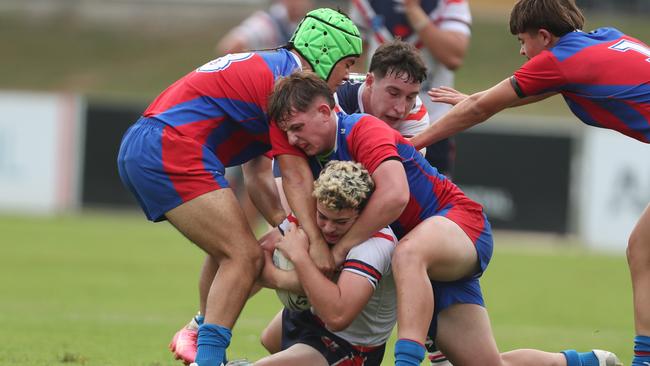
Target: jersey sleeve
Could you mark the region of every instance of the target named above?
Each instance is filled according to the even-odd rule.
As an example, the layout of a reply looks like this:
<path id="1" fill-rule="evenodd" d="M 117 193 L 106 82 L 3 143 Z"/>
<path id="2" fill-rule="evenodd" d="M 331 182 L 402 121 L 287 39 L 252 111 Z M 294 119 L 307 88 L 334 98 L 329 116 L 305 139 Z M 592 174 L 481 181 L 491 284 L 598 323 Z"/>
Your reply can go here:
<path id="1" fill-rule="evenodd" d="M 348 254 L 342 268 L 343 271 L 351 272 L 366 278 L 375 289 L 382 277 L 390 272 L 391 259 L 397 240 L 388 228 L 382 230 L 366 241 L 352 248 Z"/>
<path id="2" fill-rule="evenodd" d="M 558 90 L 567 83 L 565 78 L 560 69 L 557 61 L 554 55 L 548 51 L 544 51 L 526 62 L 520 69 L 516 71 L 511 79 L 511 83 L 517 94 L 521 98 Z"/>
<path id="3" fill-rule="evenodd" d="M 286 133 L 281 129 L 279 127 L 276 122 L 271 122 L 270 129 L 269 128 L 270 139 L 272 147 L 271 154 L 274 158 L 279 155 L 287 154 L 306 158 L 306 155 L 299 149 L 291 145 L 288 140 Z"/>
<path id="4" fill-rule="evenodd" d="M 348 137 L 348 144 L 350 152 L 354 160 L 363 164 L 368 171 L 372 174 L 379 165 L 384 161 L 391 158 L 397 158 L 401 160 L 397 148 L 396 135 L 400 134 L 382 121 L 371 115 L 364 115 L 354 126 Z"/>

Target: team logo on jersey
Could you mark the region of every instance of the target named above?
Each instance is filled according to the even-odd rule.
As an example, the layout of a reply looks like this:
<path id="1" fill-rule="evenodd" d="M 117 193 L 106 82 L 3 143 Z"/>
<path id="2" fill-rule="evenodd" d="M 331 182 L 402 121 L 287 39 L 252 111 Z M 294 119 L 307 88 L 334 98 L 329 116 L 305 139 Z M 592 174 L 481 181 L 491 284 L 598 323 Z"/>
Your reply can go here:
<path id="1" fill-rule="evenodd" d="M 250 58 L 255 54 L 252 53 L 238 53 L 234 54 L 229 54 L 211 61 L 198 68 L 196 72 L 215 72 L 223 70 L 229 67 L 233 63 L 237 62 L 244 61 Z"/>

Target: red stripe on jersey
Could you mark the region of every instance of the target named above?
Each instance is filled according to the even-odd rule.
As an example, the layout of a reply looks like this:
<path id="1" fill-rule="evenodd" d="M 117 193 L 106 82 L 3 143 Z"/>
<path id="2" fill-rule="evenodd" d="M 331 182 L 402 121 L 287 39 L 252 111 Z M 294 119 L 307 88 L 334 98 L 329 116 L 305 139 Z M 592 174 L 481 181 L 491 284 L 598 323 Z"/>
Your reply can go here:
<path id="1" fill-rule="evenodd" d="M 356 269 L 361 271 L 370 275 L 379 281 L 382 277 L 382 274 L 372 267 L 362 262 L 353 260 L 345 260 L 343 267 L 344 269 L 348 268 L 349 269 Z"/>
<path id="2" fill-rule="evenodd" d="M 428 112 L 424 104 L 422 104 L 419 110 L 415 112 L 408 114 L 405 118 L 405 120 L 411 120 L 420 121 Z"/>
<path id="3" fill-rule="evenodd" d="M 465 3 L 466 0 L 444 0 L 445 4 L 453 4 L 455 3 L 460 4 Z"/>
<path id="4" fill-rule="evenodd" d="M 162 140 L 162 161 L 164 171 L 168 173 L 169 178 L 177 192 L 183 201 L 188 201 L 206 192 L 222 188 L 215 180 L 213 174 L 206 170 L 203 161 L 203 150 L 204 144 L 188 142 L 189 138 L 172 131 L 172 127 L 165 127 L 163 131 Z M 179 172 L 191 172 L 191 179 L 185 174 L 179 174 Z"/>
<path id="5" fill-rule="evenodd" d="M 633 130 L 616 116 L 589 99 L 582 97 L 572 93 L 562 93 L 579 105 L 602 127 L 615 130 L 640 141 L 646 141 L 646 136 L 637 131 Z M 644 116 L 648 117 L 648 112 L 646 112 Z"/>
<path id="6" fill-rule="evenodd" d="M 293 214 L 289 214 L 287 217 L 287 221 L 291 223 L 296 223 L 294 224 L 299 225 L 299 221 L 298 220 Z"/>
<path id="7" fill-rule="evenodd" d="M 646 351 L 634 351 L 634 354 L 637 356 L 650 356 L 650 352 Z"/>
<path id="8" fill-rule="evenodd" d="M 394 243 L 395 239 L 393 236 L 380 232 L 378 232 L 372 235 L 373 238 L 382 238 Z"/>

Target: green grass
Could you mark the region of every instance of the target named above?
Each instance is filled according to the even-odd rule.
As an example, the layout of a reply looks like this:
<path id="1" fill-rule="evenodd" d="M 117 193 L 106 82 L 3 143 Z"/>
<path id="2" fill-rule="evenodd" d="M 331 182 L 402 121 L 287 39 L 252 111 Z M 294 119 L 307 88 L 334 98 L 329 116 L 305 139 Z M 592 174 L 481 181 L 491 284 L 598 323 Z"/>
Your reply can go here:
<path id="1" fill-rule="evenodd" d="M 0 216 L 1 243 L 0 249 L 0 365 L 177 365 L 165 347 L 173 333 L 190 318 L 197 308 L 197 278 L 202 259 L 202 253 L 167 224 L 149 224 L 142 215 L 128 213 L 87 213 L 83 215 L 35 218 Z M 557 351 L 568 348 L 585 350 L 597 347 L 615 351 L 629 365 L 633 333 L 630 283 L 624 257 L 591 253 L 564 239 L 497 233 L 497 245 L 494 258 L 483 280 L 483 286 L 497 341 L 502 351 L 522 347 Z M 230 354 L 234 357 L 259 358 L 265 354 L 257 339 L 263 327 L 281 307 L 272 291 L 264 291 L 250 300 L 235 329 Z M 392 365 L 392 339 L 384 365 Z"/>

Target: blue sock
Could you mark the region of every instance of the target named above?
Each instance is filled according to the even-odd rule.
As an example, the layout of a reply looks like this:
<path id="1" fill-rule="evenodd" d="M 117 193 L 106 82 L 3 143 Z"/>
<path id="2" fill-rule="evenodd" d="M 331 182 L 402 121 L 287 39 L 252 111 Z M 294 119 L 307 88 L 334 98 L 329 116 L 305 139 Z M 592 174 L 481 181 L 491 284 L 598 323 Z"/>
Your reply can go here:
<path id="1" fill-rule="evenodd" d="M 567 360 L 567 366 L 599 366 L 599 361 L 593 351 L 583 353 L 579 353 L 574 350 L 566 350 L 562 352 Z"/>
<path id="2" fill-rule="evenodd" d="M 205 323 L 199 327 L 198 334 L 198 348 L 195 362 L 200 366 L 208 366 L 219 365 L 224 361 L 226 348 L 229 346 L 231 337 L 231 330 L 227 328 L 218 325 Z"/>
<path id="3" fill-rule="evenodd" d="M 425 355 L 425 347 L 421 344 L 415 341 L 407 339 L 399 339 L 395 344 L 394 350 L 395 354 L 395 366 L 419 366 L 423 360 Z"/>
<path id="4" fill-rule="evenodd" d="M 562 351 L 567 361 L 567 366 L 581 366 L 580 356 L 579 355 L 577 351 L 573 350 L 564 350 L 566 351 Z"/>
<path id="5" fill-rule="evenodd" d="M 634 347 L 634 356 L 632 362 L 632 366 L 646 366 L 650 365 L 650 337 L 638 335 L 634 339 L 635 344 Z"/>

